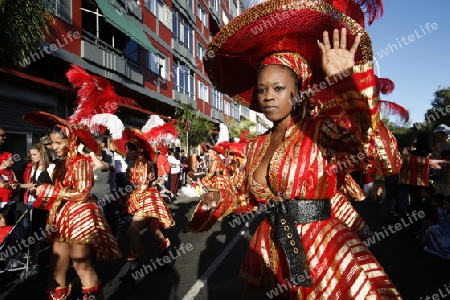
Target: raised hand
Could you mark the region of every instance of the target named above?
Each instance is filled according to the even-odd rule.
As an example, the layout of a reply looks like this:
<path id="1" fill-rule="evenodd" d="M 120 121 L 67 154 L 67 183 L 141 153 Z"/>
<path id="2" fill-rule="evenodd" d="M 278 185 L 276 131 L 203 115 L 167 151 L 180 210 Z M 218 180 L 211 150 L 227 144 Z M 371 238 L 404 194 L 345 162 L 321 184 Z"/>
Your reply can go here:
<path id="1" fill-rule="evenodd" d="M 356 37 L 353 45 L 348 51 L 347 47 L 346 34 L 346 29 L 342 28 L 340 34 L 338 29 L 333 30 L 333 38 L 332 45 L 330 44 L 329 35 L 327 31 L 323 31 L 323 43 L 319 41 L 318 42 L 319 47 L 321 51 L 322 61 L 322 66 L 324 71 L 327 76 L 330 76 L 341 72 L 347 69 L 352 67 L 355 63 L 354 59 L 355 55 L 357 49 L 361 39 L 361 35 L 359 33 Z"/>

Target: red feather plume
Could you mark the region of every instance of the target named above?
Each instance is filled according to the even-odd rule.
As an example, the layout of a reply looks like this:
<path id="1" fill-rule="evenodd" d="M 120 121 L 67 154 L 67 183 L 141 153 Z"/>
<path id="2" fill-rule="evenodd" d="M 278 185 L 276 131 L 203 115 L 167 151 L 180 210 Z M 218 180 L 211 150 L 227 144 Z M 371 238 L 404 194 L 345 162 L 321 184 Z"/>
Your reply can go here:
<path id="1" fill-rule="evenodd" d="M 383 94 L 389 94 L 395 89 L 395 85 L 393 81 L 388 78 L 382 78 L 376 77 L 376 81 L 377 89 Z"/>
<path id="2" fill-rule="evenodd" d="M 178 134 L 177 130 L 173 124 L 171 123 L 166 123 L 164 124 L 150 129 L 150 131 L 144 133 L 149 143 L 161 150 L 164 146 L 166 146 L 172 142 L 172 140 L 176 138 Z"/>
<path id="3" fill-rule="evenodd" d="M 372 24 L 374 20 L 379 19 L 383 15 L 384 9 L 383 5 L 382 0 L 352 0 L 356 3 L 357 3 L 368 17 L 368 24 L 370 25 Z"/>
<path id="4" fill-rule="evenodd" d="M 378 104 L 380 106 L 380 110 L 387 113 L 388 114 L 394 114 L 400 117 L 405 123 L 408 122 L 409 118 L 409 112 L 402 106 L 394 102 L 384 100 L 380 100 Z"/>
<path id="5" fill-rule="evenodd" d="M 111 114 L 115 113 L 120 103 L 124 103 L 138 106 L 136 102 L 128 98 L 118 96 L 115 92 L 114 88 L 108 80 L 102 77 L 91 75 L 78 65 L 71 65 L 71 68 L 66 72 L 66 76 L 73 88 L 77 88 L 78 90 L 77 94 L 78 98 L 76 102 L 77 106 L 69 119 L 69 123 L 76 123 L 89 124 L 89 120 L 96 114 L 102 114 L 106 113 Z"/>

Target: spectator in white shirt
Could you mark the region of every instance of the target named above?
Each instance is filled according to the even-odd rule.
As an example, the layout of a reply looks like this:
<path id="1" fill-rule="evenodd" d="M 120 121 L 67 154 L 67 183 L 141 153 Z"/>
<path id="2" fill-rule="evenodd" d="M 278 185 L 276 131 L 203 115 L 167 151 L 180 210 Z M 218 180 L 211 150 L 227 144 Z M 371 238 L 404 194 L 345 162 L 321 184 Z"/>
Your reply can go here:
<path id="1" fill-rule="evenodd" d="M 175 158 L 173 149 L 169 149 L 168 156 L 168 161 L 171 167 L 170 174 L 170 190 L 173 195 L 178 195 L 178 191 L 180 178 L 181 166 L 181 162 Z"/>

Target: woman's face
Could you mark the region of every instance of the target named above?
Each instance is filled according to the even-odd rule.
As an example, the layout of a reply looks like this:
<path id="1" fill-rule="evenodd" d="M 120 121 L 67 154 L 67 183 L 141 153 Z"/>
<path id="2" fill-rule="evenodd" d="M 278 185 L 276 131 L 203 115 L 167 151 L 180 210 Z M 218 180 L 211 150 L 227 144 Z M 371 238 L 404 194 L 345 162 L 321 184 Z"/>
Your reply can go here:
<path id="1" fill-rule="evenodd" d="M 38 163 L 40 160 L 40 152 L 36 149 L 30 149 L 29 152 L 31 161 L 34 163 Z"/>
<path id="2" fill-rule="evenodd" d="M 293 108 L 293 98 L 298 92 L 298 88 L 295 83 L 295 81 L 290 70 L 284 67 L 277 65 L 268 65 L 260 70 L 257 80 L 257 95 L 258 103 L 262 111 L 265 115 L 267 119 L 273 122 L 279 121 L 284 119 L 290 115 Z"/>
<path id="3" fill-rule="evenodd" d="M 63 138 L 59 133 L 50 133 L 50 137 L 52 142 L 52 148 L 59 157 L 63 157 L 68 153 L 69 149 L 69 143 L 68 139 Z"/>
<path id="4" fill-rule="evenodd" d="M 134 148 L 130 148 L 127 144 L 126 147 L 126 157 L 129 159 L 134 160 L 136 157 L 138 153 Z"/>

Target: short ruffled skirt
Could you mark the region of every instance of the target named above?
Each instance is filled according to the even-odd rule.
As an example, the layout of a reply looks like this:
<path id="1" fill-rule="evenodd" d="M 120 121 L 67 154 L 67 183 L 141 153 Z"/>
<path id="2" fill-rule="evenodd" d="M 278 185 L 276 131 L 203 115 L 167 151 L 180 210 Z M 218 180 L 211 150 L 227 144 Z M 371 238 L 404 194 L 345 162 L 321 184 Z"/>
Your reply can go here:
<path id="1" fill-rule="evenodd" d="M 51 240 L 65 243 L 76 244 L 85 244 L 92 245 L 97 260 L 110 260 L 120 258 L 122 255 L 116 239 L 115 239 L 109 226 L 98 205 L 92 198 L 85 202 L 63 201 L 58 205 L 50 210 L 47 222 Z"/>
<path id="2" fill-rule="evenodd" d="M 166 229 L 176 224 L 171 214 L 170 210 L 156 188 L 150 188 L 142 192 L 137 189 L 132 192 L 128 200 L 128 213 L 132 214 L 136 216 L 148 217 L 152 217 L 158 219 L 162 227 Z"/>

